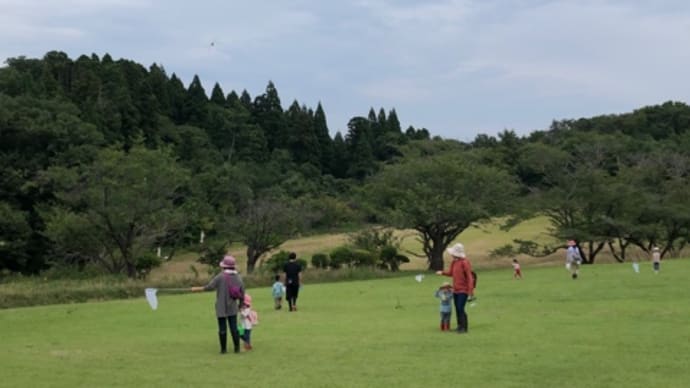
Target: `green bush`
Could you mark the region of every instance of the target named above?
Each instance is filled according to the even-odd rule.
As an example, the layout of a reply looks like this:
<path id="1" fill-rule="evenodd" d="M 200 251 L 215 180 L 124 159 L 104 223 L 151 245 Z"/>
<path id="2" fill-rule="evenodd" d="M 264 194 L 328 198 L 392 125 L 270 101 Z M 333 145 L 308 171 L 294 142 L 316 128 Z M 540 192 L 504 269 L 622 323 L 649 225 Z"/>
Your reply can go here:
<path id="1" fill-rule="evenodd" d="M 355 267 L 370 267 L 374 266 L 377 260 L 376 256 L 372 254 L 373 253 L 363 249 L 356 249 L 346 246 L 340 246 L 331 251 L 330 256 L 331 260 L 330 263 L 330 267 L 334 269 L 338 269 L 344 266 L 352 268 Z"/>
<path id="2" fill-rule="evenodd" d="M 394 235 L 394 230 L 377 227 L 365 229 L 353 234 L 349 238 L 350 242 L 354 247 L 372 252 L 380 252 L 385 247 L 390 246 L 395 248 L 399 248 L 401 242 L 400 238 Z"/>
<path id="3" fill-rule="evenodd" d="M 285 264 L 289 261 L 289 256 L 290 252 L 282 250 L 277 253 L 273 255 L 266 261 L 262 264 L 262 268 L 272 273 L 277 274 L 283 272 L 283 268 Z M 303 259 L 297 258 L 296 262 L 301 265 L 302 269 L 304 270 L 308 267 L 308 263 Z"/>
<path id="4" fill-rule="evenodd" d="M 322 253 L 318 253 L 313 255 L 311 260 L 312 266 L 312 267 L 321 269 L 325 269 L 328 268 L 329 264 L 330 264 L 328 255 Z"/>
<path id="5" fill-rule="evenodd" d="M 380 268 L 389 270 L 394 272 L 399 270 L 401 263 L 409 263 L 409 258 L 404 255 L 398 254 L 398 248 L 391 246 L 385 246 L 380 250 L 379 265 Z"/>
<path id="6" fill-rule="evenodd" d="M 340 246 L 332 250 L 330 254 L 330 267 L 334 269 L 338 269 L 344 266 L 352 267 L 352 262 L 353 254 L 351 251 L 351 249 L 345 246 Z"/>
<path id="7" fill-rule="evenodd" d="M 377 258 L 374 253 L 363 249 L 355 249 L 351 251 L 353 255 L 352 265 L 355 267 L 373 267 L 377 260 Z"/>
<path id="8" fill-rule="evenodd" d="M 379 268 L 392 271 L 398 271 L 401 263 L 408 263 L 410 259 L 403 255 L 398 254 L 398 250 L 400 245 L 400 238 L 396 237 L 391 229 L 377 228 L 369 228 L 361 231 L 350 236 L 350 241 L 353 246 L 359 249 L 369 252 L 371 259 L 367 260 L 366 264 L 362 263 L 357 265 L 376 265 Z"/>
<path id="9" fill-rule="evenodd" d="M 150 252 L 140 256 L 136 258 L 135 265 L 138 279 L 146 279 L 150 273 L 153 268 L 159 267 L 162 263 L 162 259 L 154 253 Z"/>

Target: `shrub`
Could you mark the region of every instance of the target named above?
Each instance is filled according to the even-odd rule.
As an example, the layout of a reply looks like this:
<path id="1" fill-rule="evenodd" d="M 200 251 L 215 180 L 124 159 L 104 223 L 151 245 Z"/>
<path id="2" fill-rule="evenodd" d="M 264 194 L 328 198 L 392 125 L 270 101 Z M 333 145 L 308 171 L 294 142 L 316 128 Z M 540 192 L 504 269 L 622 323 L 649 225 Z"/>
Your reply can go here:
<path id="1" fill-rule="evenodd" d="M 352 265 L 352 259 L 353 255 L 350 248 L 345 246 L 341 246 L 332 250 L 330 254 L 330 259 L 331 257 L 330 264 L 331 268 L 338 269 L 345 265 L 350 266 Z"/>
<path id="2" fill-rule="evenodd" d="M 318 253 L 313 255 L 311 260 L 312 266 L 312 267 L 317 268 L 323 269 L 328 268 L 329 264 L 329 259 L 328 255 L 322 253 Z"/>
<path id="3" fill-rule="evenodd" d="M 379 260 L 379 267 L 385 269 L 395 272 L 398 271 L 401 263 L 409 263 L 409 259 L 407 256 L 399 254 L 397 248 L 392 246 L 386 246 L 381 249 Z"/>
<path id="4" fill-rule="evenodd" d="M 381 228 L 371 228 L 359 232 L 350 236 L 350 242 L 357 248 L 368 251 L 374 260 L 371 264 L 376 264 L 379 268 L 392 271 L 398 271 L 401 263 L 406 263 L 410 261 L 406 256 L 398 254 L 398 249 L 400 245 L 400 238 L 395 236 L 393 230 Z"/>
<path id="5" fill-rule="evenodd" d="M 375 253 L 362 249 L 355 249 L 351 251 L 353 256 L 352 257 L 352 265 L 355 267 L 373 267 L 377 260 Z"/>
<path id="6" fill-rule="evenodd" d="M 282 250 L 277 253 L 273 255 L 267 260 L 262 264 L 262 268 L 276 274 L 282 272 L 284 266 L 289 260 L 289 256 L 290 252 Z M 303 270 L 307 268 L 308 264 L 304 259 L 297 258 L 296 262 L 301 266 Z"/>
<path id="7" fill-rule="evenodd" d="M 350 242 L 354 247 L 366 250 L 372 252 L 380 252 L 383 247 L 390 246 L 397 249 L 400 245 L 400 238 L 395 236 L 394 235 L 394 230 L 377 227 L 366 229 L 351 235 L 349 238 Z"/>
<path id="8" fill-rule="evenodd" d="M 356 267 L 374 266 L 377 260 L 376 256 L 372 254 L 373 253 L 363 249 L 356 249 L 346 246 L 340 246 L 333 250 L 330 255 L 331 259 L 330 264 L 331 268 L 338 269 L 343 266 L 347 266 L 351 268 Z"/>
<path id="9" fill-rule="evenodd" d="M 136 272 L 139 279 L 146 279 L 150 273 L 152 269 L 157 267 L 161 265 L 162 261 L 156 254 L 150 252 L 140 256 L 136 258 L 135 263 Z"/>

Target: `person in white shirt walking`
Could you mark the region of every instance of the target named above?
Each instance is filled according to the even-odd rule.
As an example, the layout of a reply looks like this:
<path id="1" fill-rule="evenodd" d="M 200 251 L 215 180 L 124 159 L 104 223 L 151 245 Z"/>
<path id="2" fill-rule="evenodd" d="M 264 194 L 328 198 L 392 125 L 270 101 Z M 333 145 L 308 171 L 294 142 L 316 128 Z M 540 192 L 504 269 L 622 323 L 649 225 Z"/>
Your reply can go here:
<path id="1" fill-rule="evenodd" d="M 568 246 L 566 253 L 566 268 L 571 274 L 572 279 L 577 279 L 579 275 L 579 270 L 582 262 L 582 258 L 579 249 L 576 244 L 575 240 L 568 240 L 567 244 Z"/>

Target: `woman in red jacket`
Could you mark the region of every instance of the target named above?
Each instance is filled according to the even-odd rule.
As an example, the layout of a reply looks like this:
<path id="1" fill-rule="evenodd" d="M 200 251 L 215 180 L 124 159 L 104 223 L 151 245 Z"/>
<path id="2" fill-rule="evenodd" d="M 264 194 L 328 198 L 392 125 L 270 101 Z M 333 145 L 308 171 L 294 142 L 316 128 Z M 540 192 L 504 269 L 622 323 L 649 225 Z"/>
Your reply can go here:
<path id="1" fill-rule="evenodd" d="M 453 293 L 454 303 L 456 311 L 457 327 L 456 331 L 459 333 L 466 333 L 468 330 L 468 320 L 465 308 L 468 297 L 472 297 L 474 293 L 474 280 L 471 265 L 466 256 L 463 245 L 459 243 L 446 250 L 453 258 L 450 267 L 448 271 L 437 271 L 436 274 L 452 277 L 453 281 Z"/>

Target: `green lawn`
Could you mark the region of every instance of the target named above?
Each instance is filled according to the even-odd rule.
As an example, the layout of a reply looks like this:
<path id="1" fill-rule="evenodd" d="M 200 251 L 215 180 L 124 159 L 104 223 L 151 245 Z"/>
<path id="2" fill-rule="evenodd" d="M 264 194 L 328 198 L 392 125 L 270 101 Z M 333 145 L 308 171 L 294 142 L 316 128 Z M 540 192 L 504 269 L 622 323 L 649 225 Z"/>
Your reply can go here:
<path id="1" fill-rule="evenodd" d="M 212 294 L 160 295 L 158 311 L 151 311 L 144 299 L 0 310 L 0 387 L 168 387 L 215 386 L 266 387 L 394 387 L 687 387 L 690 381 L 690 293 L 687 286 L 690 275 L 690 260 L 664 261 L 661 274 L 655 276 L 645 261 L 642 274 L 634 274 L 629 264 L 584 266 L 580 280 L 571 280 L 563 267 L 524 267 L 524 281 L 511 280 L 511 269 L 480 271 L 477 306 L 469 308 L 470 333 L 463 335 L 438 331 L 438 303 L 432 293 L 444 279 L 428 274 L 421 284 L 408 277 L 384 280 L 304 285 L 300 299 L 300 312 L 272 311 L 269 288 L 251 290 L 262 323 L 254 330 L 254 351 L 219 356 Z"/>

